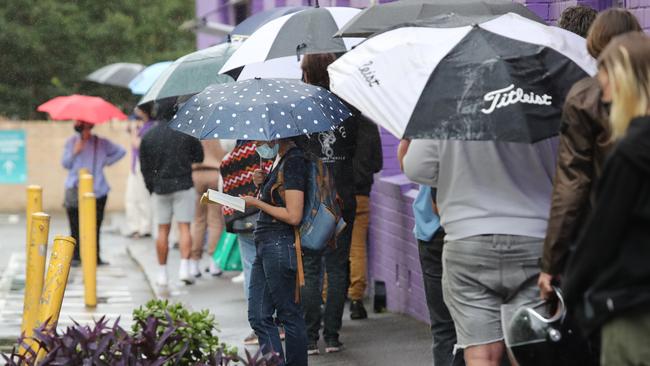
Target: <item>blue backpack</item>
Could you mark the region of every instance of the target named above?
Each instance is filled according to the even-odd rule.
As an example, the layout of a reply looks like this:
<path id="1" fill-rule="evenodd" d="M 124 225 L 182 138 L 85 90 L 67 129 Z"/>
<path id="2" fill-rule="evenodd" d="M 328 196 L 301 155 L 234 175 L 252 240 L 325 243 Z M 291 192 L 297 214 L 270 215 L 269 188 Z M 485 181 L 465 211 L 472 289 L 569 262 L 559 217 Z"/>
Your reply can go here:
<path id="1" fill-rule="evenodd" d="M 332 168 L 319 160 L 315 161 L 308 160 L 308 174 L 304 201 L 303 218 L 297 229 L 299 234 L 301 247 L 316 251 L 324 250 L 328 243 L 332 243 L 338 233 L 342 231 L 346 225 L 342 218 L 340 201 L 337 195 Z M 284 200 L 284 185 L 283 162 L 280 162 L 277 181 L 272 188 L 272 191 L 277 189 Z"/>

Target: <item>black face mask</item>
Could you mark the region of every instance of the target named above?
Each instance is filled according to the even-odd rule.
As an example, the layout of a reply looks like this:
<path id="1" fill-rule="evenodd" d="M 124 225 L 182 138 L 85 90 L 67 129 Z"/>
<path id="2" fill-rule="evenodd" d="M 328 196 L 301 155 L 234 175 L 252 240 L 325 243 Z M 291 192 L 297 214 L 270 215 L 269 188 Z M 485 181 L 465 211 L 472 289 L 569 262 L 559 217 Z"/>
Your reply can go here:
<path id="1" fill-rule="evenodd" d="M 83 130 L 84 129 L 82 125 L 74 125 L 74 129 L 76 132 L 81 134 Z"/>

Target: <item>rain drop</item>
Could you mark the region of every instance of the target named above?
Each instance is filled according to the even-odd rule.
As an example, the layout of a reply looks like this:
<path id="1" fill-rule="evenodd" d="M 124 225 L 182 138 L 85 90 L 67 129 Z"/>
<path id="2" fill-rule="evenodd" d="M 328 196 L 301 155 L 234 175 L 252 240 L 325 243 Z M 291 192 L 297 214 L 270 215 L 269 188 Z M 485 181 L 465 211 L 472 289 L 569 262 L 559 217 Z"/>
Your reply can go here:
<path id="1" fill-rule="evenodd" d="M 200 116 L 200 120 L 203 120 L 204 116 Z"/>
<path id="2" fill-rule="evenodd" d="M 181 124 L 178 124 L 177 127 L 180 128 L 181 126 Z"/>
<path id="3" fill-rule="evenodd" d="M 303 129 L 303 133 L 307 134 L 308 130 L 307 129 Z"/>
<path id="4" fill-rule="evenodd" d="M 190 119 L 188 122 L 188 124 L 192 124 L 192 120 Z"/>
<path id="5" fill-rule="evenodd" d="M 173 118 L 174 119 L 178 118 L 177 117 L 177 114 L 175 114 Z"/>
<path id="6" fill-rule="evenodd" d="M 185 114 L 188 115 L 189 113 L 189 111 L 186 111 Z"/>

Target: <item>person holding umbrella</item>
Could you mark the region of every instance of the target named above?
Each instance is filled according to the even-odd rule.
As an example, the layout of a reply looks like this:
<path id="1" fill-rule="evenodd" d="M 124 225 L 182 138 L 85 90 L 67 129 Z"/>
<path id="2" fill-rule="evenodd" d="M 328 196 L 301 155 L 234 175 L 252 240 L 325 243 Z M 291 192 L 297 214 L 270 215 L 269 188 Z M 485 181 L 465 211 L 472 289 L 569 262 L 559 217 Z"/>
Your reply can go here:
<path id="1" fill-rule="evenodd" d="M 300 245 L 295 233 L 302 222 L 308 184 L 315 184 L 309 177 L 311 163 L 305 157 L 305 152 L 295 142 L 295 136 L 332 130 L 352 114 L 342 101 L 325 88 L 287 79 L 266 79 L 257 78 L 226 84 L 212 85 L 186 102 L 169 123 L 172 128 L 201 139 L 230 139 L 256 141 L 256 150 L 261 158 L 275 160 L 271 173 L 256 171 L 254 180 L 259 186 L 259 197 L 244 196 L 245 206 L 260 209 L 255 235 L 256 255 L 251 272 L 248 300 L 249 323 L 257 335 L 263 352 L 273 351 L 279 353 L 284 365 L 299 366 L 307 365 L 307 339 L 305 323 L 300 305 L 299 288 L 303 286 Z M 283 350 L 278 329 L 272 318 L 275 312 L 285 329 L 286 354 Z"/>
<path id="2" fill-rule="evenodd" d="M 79 243 L 79 208 L 78 195 L 79 169 L 87 169 L 94 177 L 94 191 L 97 201 L 96 221 L 97 235 L 97 264 L 102 265 L 108 264 L 100 258 L 100 232 L 107 198 L 110 188 L 104 175 L 104 167 L 112 165 L 124 157 L 126 153 L 124 148 L 106 139 L 92 134 L 93 124 L 79 120 L 74 123 L 75 134 L 66 141 L 62 161 L 63 167 L 69 171 L 65 184 L 65 205 L 72 237 Z M 79 246 L 74 249 L 73 264 L 78 265 L 80 261 Z"/>

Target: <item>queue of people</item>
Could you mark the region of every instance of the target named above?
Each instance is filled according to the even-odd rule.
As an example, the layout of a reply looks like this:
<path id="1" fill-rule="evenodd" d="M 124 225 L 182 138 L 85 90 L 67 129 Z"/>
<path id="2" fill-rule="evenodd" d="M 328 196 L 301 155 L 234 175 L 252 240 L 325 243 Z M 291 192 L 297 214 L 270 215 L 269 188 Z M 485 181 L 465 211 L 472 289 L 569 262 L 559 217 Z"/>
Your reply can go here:
<path id="1" fill-rule="evenodd" d="M 620 365 L 648 365 L 650 332 L 650 274 L 648 270 L 648 186 L 650 90 L 650 40 L 628 10 L 610 9 L 597 15 L 587 6 L 567 8 L 559 25 L 587 38 L 588 51 L 598 62 L 598 74 L 575 83 L 564 100 L 560 135 L 533 143 L 445 140 L 401 140 L 397 153 L 400 166 L 406 176 L 421 186 L 412 207 L 431 329 L 434 364 L 479 366 L 518 362 L 506 350 L 503 307 L 528 308 L 550 317 L 546 307 L 560 288 L 571 318 L 575 319 L 594 356 L 587 364 Z M 378 128 L 358 112 L 330 131 L 266 141 L 238 141 L 229 153 L 217 141 L 202 142 L 167 126 L 173 114 L 170 107 L 152 123 L 151 111 L 141 107 L 136 113 L 146 123 L 132 134 L 134 157 L 130 179 L 138 179 L 138 165 L 146 189 L 152 196 L 160 270 L 157 283 L 168 284 L 166 265 L 172 217 L 177 221 L 181 256 L 180 279 L 190 285 L 201 273 L 198 265 L 206 240 L 211 255 L 223 230 L 237 234 L 242 258 L 244 290 L 248 301 L 248 320 L 254 333 L 245 341 L 258 342 L 262 351 L 279 353 L 285 365 L 307 365 L 309 357 L 319 355 L 319 339 L 324 338 L 326 354 L 344 349 L 340 337 L 345 301 L 349 300 L 352 320 L 368 317 L 362 301 L 366 288 L 366 246 L 370 192 L 374 174 L 381 170 L 382 155 Z M 320 162 L 332 171 L 344 226 L 321 251 L 301 248 L 299 231 L 309 190 L 311 162 Z M 108 190 L 101 169 L 125 156 L 124 150 L 90 133 L 90 127 L 78 122 L 78 132 L 67 144 L 62 164 L 70 170 L 65 202 L 74 237 L 76 207 L 73 201 L 76 172 L 80 167 L 91 168 L 96 175 L 95 190 L 104 203 Z M 329 90 L 328 66 L 338 58 L 333 54 L 315 54 L 302 57 L 303 82 Z M 199 205 L 199 197 L 208 189 L 221 189 L 246 201 L 244 213 L 227 207 Z M 146 235 L 147 226 L 133 219 L 132 234 Z M 210 274 L 219 275 L 222 271 L 211 261 Z M 134 213 L 146 204 L 133 204 Z M 98 231 L 104 204 L 98 212 Z"/>

